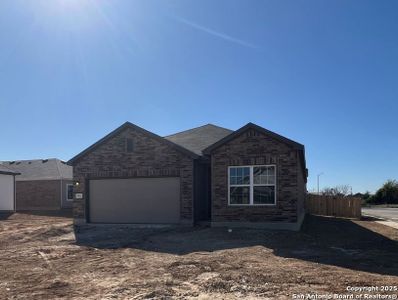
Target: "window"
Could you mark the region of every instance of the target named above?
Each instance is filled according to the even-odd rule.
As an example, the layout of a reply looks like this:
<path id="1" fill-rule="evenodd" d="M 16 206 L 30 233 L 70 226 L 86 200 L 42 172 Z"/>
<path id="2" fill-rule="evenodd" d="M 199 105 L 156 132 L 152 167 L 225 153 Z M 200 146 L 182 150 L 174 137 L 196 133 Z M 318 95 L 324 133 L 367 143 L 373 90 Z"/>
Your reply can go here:
<path id="1" fill-rule="evenodd" d="M 67 195 L 67 199 L 68 201 L 72 201 L 73 199 L 73 184 L 67 184 L 67 189 L 66 191 Z"/>
<path id="2" fill-rule="evenodd" d="M 228 168 L 229 172 L 229 205 L 274 205 L 276 202 L 276 165 L 266 165 L 264 166 L 232 166 Z"/>
<path id="3" fill-rule="evenodd" d="M 132 153 L 134 149 L 133 144 L 133 139 L 129 138 L 126 138 L 125 141 L 125 148 L 127 153 Z"/>

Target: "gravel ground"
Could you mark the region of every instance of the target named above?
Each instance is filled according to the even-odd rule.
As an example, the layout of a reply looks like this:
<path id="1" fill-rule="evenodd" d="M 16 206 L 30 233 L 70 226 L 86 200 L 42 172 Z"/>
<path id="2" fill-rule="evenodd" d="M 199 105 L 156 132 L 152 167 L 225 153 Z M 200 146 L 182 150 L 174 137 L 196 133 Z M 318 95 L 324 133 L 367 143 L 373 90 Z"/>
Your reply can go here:
<path id="1" fill-rule="evenodd" d="M 346 293 L 346 286 L 373 286 L 398 285 L 398 230 L 378 224 L 370 220 L 354 221 L 342 219 L 319 217 L 307 217 L 302 232 L 296 232 L 240 229 L 229 232 L 225 229 L 198 227 L 192 228 L 134 229 L 124 226 L 92 226 L 73 228 L 71 219 L 66 217 L 17 213 L 0 220 L 0 299 L 7 299 L 242 299 L 291 299 L 294 293 Z"/>

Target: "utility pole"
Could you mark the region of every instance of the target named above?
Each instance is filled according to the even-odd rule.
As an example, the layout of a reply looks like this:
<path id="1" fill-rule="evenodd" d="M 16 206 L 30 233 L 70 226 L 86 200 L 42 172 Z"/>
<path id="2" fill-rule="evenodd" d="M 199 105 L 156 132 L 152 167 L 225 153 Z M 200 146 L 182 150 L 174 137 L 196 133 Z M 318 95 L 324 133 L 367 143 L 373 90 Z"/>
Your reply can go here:
<path id="1" fill-rule="evenodd" d="M 317 177 L 317 191 L 318 195 L 320 195 L 320 191 L 319 182 L 320 176 L 324 174 L 323 172 L 322 172 L 318 174 Z"/>

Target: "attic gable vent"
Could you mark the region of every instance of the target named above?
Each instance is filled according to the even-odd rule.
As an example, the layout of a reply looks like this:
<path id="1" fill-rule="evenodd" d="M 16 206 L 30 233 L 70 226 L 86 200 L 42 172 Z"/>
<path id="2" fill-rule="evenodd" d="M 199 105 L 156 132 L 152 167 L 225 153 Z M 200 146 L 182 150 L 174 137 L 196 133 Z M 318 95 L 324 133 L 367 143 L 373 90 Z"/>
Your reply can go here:
<path id="1" fill-rule="evenodd" d="M 252 137 L 259 136 L 259 134 L 256 130 L 250 129 L 252 130 L 248 130 L 246 133 L 246 137 Z"/>
<path id="2" fill-rule="evenodd" d="M 134 146 L 133 139 L 129 138 L 126 138 L 125 141 L 125 151 L 128 153 L 132 153 L 134 150 Z"/>

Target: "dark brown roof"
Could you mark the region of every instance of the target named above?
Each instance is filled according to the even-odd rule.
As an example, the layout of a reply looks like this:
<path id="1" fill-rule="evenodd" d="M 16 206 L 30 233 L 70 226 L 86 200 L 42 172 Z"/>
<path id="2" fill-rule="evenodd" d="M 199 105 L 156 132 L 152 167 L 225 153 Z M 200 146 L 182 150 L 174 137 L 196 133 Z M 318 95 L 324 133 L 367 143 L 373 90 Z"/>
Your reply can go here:
<path id="1" fill-rule="evenodd" d="M 232 130 L 221 127 L 211 124 L 207 124 L 202 126 L 184 131 L 164 137 L 166 139 L 187 149 L 193 152 L 198 155 L 203 155 L 202 151 L 211 145 L 222 139 L 233 132 Z"/>

